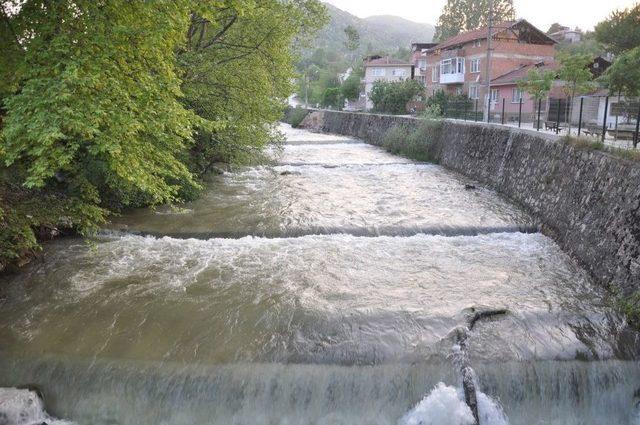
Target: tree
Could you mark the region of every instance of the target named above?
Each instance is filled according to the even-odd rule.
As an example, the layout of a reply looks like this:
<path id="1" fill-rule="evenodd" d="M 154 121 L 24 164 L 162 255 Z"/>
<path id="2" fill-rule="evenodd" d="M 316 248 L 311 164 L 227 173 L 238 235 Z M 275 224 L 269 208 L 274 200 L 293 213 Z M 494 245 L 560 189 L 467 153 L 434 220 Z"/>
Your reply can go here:
<path id="1" fill-rule="evenodd" d="M 35 248 L 34 228 L 42 225 L 55 227 L 62 221 L 84 233 L 96 229 L 110 212 L 128 206 L 182 201 L 199 188 L 198 177 L 215 160 L 234 162 L 259 153 L 260 148 L 278 137 L 273 124 L 281 115 L 286 97 L 292 92 L 294 50 L 326 20 L 325 8 L 318 0 L 219 0 L 211 2 L 196 0 L 176 0 L 169 2 L 115 0 L 99 1 L 0 0 L 0 14 L 0 164 L 0 270 L 6 258 L 12 258 L 25 250 Z"/>
<path id="2" fill-rule="evenodd" d="M 561 31 L 565 28 L 564 26 L 558 23 L 553 23 L 547 31 L 546 34 L 548 35 Z"/>
<path id="3" fill-rule="evenodd" d="M 415 80 L 404 80 L 396 82 L 379 81 L 375 82 L 370 94 L 370 98 L 374 105 L 374 111 L 379 112 L 397 114 L 403 114 L 407 112 L 406 106 L 408 102 L 412 100 L 424 90 L 424 86 Z"/>
<path id="4" fill-rule="evenodd" d="M 518 82 L 518 87 L 525 92 L 531 95 L 531 96 L 535 101 L 535 107 L 538 108 L 539 102 L 547 97 L 552 87 L 552 85 L 556 75 L 553 71 L 547 70 L 540 70 L 537 66 L 528 71 L 527 76 Z M 536 112 L 540 112 L 536 108 Z"/>
<path id="5" fill-rule="evenodd" d="M 596 39 L 607 47 L 610 52 L 614 54 L 619 54 L 636 47 L 640 46 L 640 2 L 633 7 L 612 12 L 608 18 L 596 25 L 595 30 Z"/>
<path id="6" fill-rule="evenodd" d="M 607 70 L 602 77 L 603 80 L 611 92 L 616 93 L 621 93 L 629 97 L 640 96 L 640 47 L 637 47 L 619 56 Z"/>
<path id="7" fill-rule="evenodd" d="M 340 88 L 343 98 L 353 101 L 358 99 L 360 95 L 361 89 L 361 74 L 354 71 L 343 83 Z"/>
<path id="8" fill-rule="evenodd" d="M 346 49 L 351 52 L 355 51 L 359 48 L 360 44 L 360 35 L 357 29 L 353 25 L 349 25 L 343 29 L 347 38 L 344 44 Z"/>
<path id="9" fill-rule="evenodd" d="M 286 100 L 293 91 L 296 72 L 291 48 L 292 42 L 306 32 L 317 29 L 326 19 L 323 8 L 317 1 L 301 0 L 261 0 L 248 7 L 251 2 L 231 2 L 207 7 L 208 16 L 192 13 L 188 30 L 185 48 L 177 53 L 183 76 L 184 105 L 191 111 L 217 125 L 212 129 L 199 127 L 188 160 L 191 170 L 198 174 L 206 173 L 216 162 L 244 163 L 260 157 L 265 146 L 279 137 L 274 124 L 281 116 Z M 318 57 L 324 57 L 324 51 Z"/>
<path id="10" fill-rule="evenodd" d="M 572 117 L 573 104 L 572 100 L 577 96 L 585 93 L 589 91 L 594 87 L 592 81 L 593 78 L 589 66 L 592 61 L 591 56 L 584 54 L 569 55 L 560 53 L 559 58 L 561 66 L 558 73 L 560 80 L 564 82 L 563 89 L 564 93 L 570 98 L 570 104 L 569 117 Z M 571 118 L 569 118 L 568 129 L 570 135 L 571 130 Z"/>
<path id="11" fill-rule="evenodd" d="M 438 20 L 435 37 L 436 40 L 443 41 L 462 32 L 476 29 L 488 25 L 489 19 L 489 0 L 448 0 Z M 515 8 L 513 4 L 513 0 L 493 0 L 493 23 L 515 20 Z"/>
<path id="12" fill-rule="evenodd" d="M 341 91 L 339 87 L 330 87 L 332 88 L 327 88 L 323 94 L 321 105 L 324 107 L 329 107 L 337 109 L 341 109 L 342 105 L 343 105 L 344 99 L 341 94 Z"/>

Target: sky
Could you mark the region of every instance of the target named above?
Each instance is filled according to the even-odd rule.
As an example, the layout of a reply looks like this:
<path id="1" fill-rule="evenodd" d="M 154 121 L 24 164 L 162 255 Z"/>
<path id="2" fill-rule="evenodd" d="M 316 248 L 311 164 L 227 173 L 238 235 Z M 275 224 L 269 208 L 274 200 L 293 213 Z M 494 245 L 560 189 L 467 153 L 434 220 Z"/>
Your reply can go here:
<path id="1" fill-rule="evenodd" d="M 572 28 L 578 27 L 584 30 L 592 30 L 595 25 L 606 18 L 612 10 L 633 6 L 639 0 L 514 0 L 518 18 L 524 18 L 545 32 L 555 21 Z M 339 8 L 362 18 L 374 15 L 396 15 L 417 22 L 434 24 L 435 25 L 446 0 L 323 0 Z"/>

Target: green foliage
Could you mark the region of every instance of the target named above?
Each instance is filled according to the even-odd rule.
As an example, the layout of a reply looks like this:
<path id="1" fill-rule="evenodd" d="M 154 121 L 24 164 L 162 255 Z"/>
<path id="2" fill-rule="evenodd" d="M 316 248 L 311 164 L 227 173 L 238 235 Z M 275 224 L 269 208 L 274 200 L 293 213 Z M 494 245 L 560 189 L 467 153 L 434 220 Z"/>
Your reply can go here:
<path id="1" fill-rule="evenodd" d="M 591 63 L 592 59 L 589 55 L 583 54 L 570 55 L 564 54 L 559 55 L 560 67 L 558 74 L 559 78 L 566 84 L 562 87 L 566 95 L 572 97 L 585 93 L 594 88 L 593 81 L 593 77 L 588 67 Z"/>
<path id="2" fill-rule="evenodd" d="M 401 155 L 418 161 L 433 162 L 437 161 L 438 156 L 436 150 L 437 143 L 441 136 L 442 130 L 442 121 L 438 120 L 421 120 L 415 128 L 409 128 L 401 126 L 396 126 L 392 127 L 385 132 L 382 141 L 382 146 L 388 151 L 394 154 Z"/>
<path id="3" fill-rule="evenodd" d="M 637 47 L 624 53 L 618 57 L 601 78 L 612 93 L 621 93 L 628 97 L 640 96 L 640 47 Z"/>
<path id="4" fill-rule="evenodd" d="M 426 103 L 427 109 L 438 110 L 442 113 L 445 113 L 449 116 L 459 114 L 471 109 L 473 101 L 464 95 L 453 95 L 445 93 L 443 90 L 439 90 L 427 99 Z"/>
<path id="5" fill-rule="evenodd" d="M 556 22 L 557 23 L 553 23 L 547 31 L 546 34 L 548 35 L 552 34 L 556 32 L 562 31 L 564 28 L 564 26 Z"/>
<path id="6" fill-rule="evenodd" d="M 342 97 L 346 99 L 354 101 L 358 99 L 360 95 L 361 89 L 361 79 L 362 77 L 360 73 L 353 72 L 343 83 L 340 88 Z"/>
<path id="7" fill-rule="evenodd" d="M 537 68 L 529 69 L 529 71 L 524 79 L 518 81 L 518 87 L 525 92 L 529 94 L 537 101 L 546 98 L 551 90 L 553 82 L 555 78 L 555 72 L 548 70 L 541 70 Z"/>
<path id="8" fill-rule="evenodd" d="M 636 3 L 633 7 L 615 11 L 605 20 L 599 23 L 595 28 L 595 36 L 598 41 L 606 46 L 610 53 L 619 54 L 640 46 L 640 3 Z"/>
<path id="9" fill-rule="evenodd" d="M 300 107 L 296 107 L 289 110 L 286 115 L 286 122 L 290 124 L 293 128 L 297 128 L 308 114 L 308 110 Z"/>
<path id="10" fill-rule="evenodd" d="M 260 157 L 265 146 L 274 141 L 279 141 L 279 136 L 273 123 L 280 119 L 287 99 L 295 88 L 291 82 L 296 77 L 295 58 L 291 51 L 292 42 L 299 35 L 324 24 L 324 11 L 316 1 L 302 0 L 263 0 L 228 4 L 224 2 L 215 7 L 209 6 L 208 11 L 212 17 L 206 19 L 193 14 L 187 32 L 186 48 L 178 53 L 178 61 L 183 72 L 184 105 L 206 121 L 216 123 L 215 129 L 200 128 L 187 161 L 192 171 L 198 174 L 207 173 L 217 162 L 240 163 L 250 162 Z"/>
<path id="11" fill-rule="evenodd" d="M 370 94 L 370 98 L 374 105 L 374 111 L 378 112 L 396 114 L 404 114 L 407 112 L 406 107 L 408 102 L 412 100 L 418 95 L 423 92 L 424 88 L 418 81 L 412 79 L 395 82 L 379 81 L 375 82 Z"/>
<path id="12" fill-rule="evenodd" d="M 286 98 L 292 93 L 295 55 L 291 45 L 301 45 L 326 19 L 324 6 L 317 0 L 178 0 L 170 2 L 93 1 L 55 2 L 43 0 L 2 0 L 0 7 L 0 103 L 0 163 L 0 206 L 0 256 L 3 263 L 35 248 L 37 228 L 71 227 L 85 234 L 96 230 L 111 212 L 129 206 L 178 202 L 198 196 L 198 177 L 218 161 L 241 162 L 258 157 L 266 144 L 280 140 L 273 123 L 281 117 Z"/>
<path id="13" fill-rule="evenodd" d="M 343 30 L 347 38 L 344 44 L 346 49 L 349 51 L 354 51 L 358 49 L 360 45 L 360 35 L 357 29 L 353 25 L 349 25 Z"/>
<path id="14" fill-rule="evenodd" d="M 635 329 L 640 329 L 640 291 L 637 291 L 632 294 L 628 296 L 622 296 L 618 298 L 617 306 L 620 311 L 625 315 L 629 324 Z"/>
<path id="15" fill-rule="evenodd" d="M 179 103 L 180 83 L 175 70 L 175 50 L 182 40 L 188 12 L 183 1 L 168 7 L 155 3 L 115 1 L 103 5 L 90 1 L 43 3 L 34 0 L 25 3 L 13 20 L 19 34 L 31 34 L 31 37 L 20 37 L 24 44 L 24 62 L 29 65 L 19 67 L 20 91 L 5 100 L 7 115 L 4 121 L 3 135 L 5 140 L 3 160 L 6 166 L 21 164 L 28 170 L 24 183 L 27 188 L 42 188 L 56 174 L 62 175 L 72 186 L 82 184 L 126 191 L 140 191 L 149 195 L 153 202 L 170 202 L 176 200 L 177 189 L 176 180 L 195 185 L 190 173 L 177 157 L 190 141 L 192 126 L 199 120 Z"/>
<path id="16" fill-rule="evenodd" d="M 489 8 L 489 4 L 488 0 L 447 0 L 442 12 L 437 22 L 435 39 L 439 41 L 443 41 L 462 32 L 477 29 L 488 25 Z M 493 0 L 493 20 L 495 23 L 513 20 L 515 19 L 515 8 L 513 4 L 513 0 Z"/>
<path id="17" fill-rule="evenodd" d="M 324 107 L 330 107 L 336 109 L 341 109 L 344 102 L 344 98 L 342 97 L 340 87 L 332 87 L 326 89 L 323 95 L 321 105 Z"/>

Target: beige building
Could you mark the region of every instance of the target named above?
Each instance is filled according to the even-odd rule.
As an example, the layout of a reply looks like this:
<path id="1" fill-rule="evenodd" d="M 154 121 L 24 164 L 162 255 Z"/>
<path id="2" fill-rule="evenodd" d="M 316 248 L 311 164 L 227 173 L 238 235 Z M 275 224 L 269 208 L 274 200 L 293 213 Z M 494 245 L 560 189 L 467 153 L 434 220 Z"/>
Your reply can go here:
<path id="1" fill-rule="evenodd" d="M 396 81 L 400 81 L 413 78 L 414 74 L 414 66 L 410 63 L 386 57 L 373 56 L 365 59 L 364 63 L 365 73 L 363 82 L 364 86 L 366 101 L 366 110 L 372 109 L 373 104 L 370 100 L 370 94 L 374 84 L 377 81 L 386 81 L 391 82 Z"/>

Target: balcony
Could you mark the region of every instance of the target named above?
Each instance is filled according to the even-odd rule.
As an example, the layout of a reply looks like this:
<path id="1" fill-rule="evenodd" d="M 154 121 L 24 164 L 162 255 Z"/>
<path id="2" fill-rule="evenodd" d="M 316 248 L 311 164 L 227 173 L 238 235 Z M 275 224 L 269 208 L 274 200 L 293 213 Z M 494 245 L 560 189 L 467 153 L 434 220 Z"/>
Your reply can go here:
<path id="1" fill-rule="evenodd" d="M 445 59 L 440 62 L 440 84 L 457 84 L 464 83 L 465 69 L 465 62 L 464 58 L 460 57 L 451 58 Z"/>
<path id="2" fill-rule="evenodd" d="M 441 74 L 440 77 L 440 84 L 459 84 L 464 83 L 464 73 L 450 73 L 448 74 Z"/>

